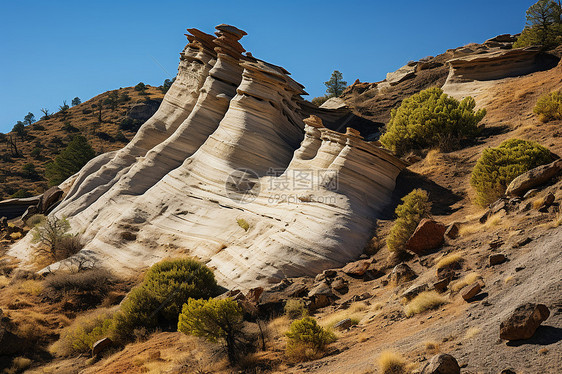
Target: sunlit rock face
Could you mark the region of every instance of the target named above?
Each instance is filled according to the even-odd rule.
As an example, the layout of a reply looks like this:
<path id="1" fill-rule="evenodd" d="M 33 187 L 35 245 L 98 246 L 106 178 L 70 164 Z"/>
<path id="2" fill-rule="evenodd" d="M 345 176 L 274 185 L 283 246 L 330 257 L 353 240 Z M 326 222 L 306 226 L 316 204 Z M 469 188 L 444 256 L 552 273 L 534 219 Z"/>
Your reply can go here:
<path id="1" fill-rule="evenodd" d="M 219 25 L 214 36 L 189 28 L 188 44 L 181 54 L 177 78 L 166 95 L 157 113 L 144 124 L 129 145 L 118 151 L 104 154 L 91 161 L 77 174 L 63 184 L 68 193 L 52 215 L 68 217 L 74 231 L 81 233 L 87 246 L 75 256 L 93 258 L 99 264 L 121 273 L 133 272 L 167 257 L 192 256 L 199 258 L 213 268 L 220 282 L 229 287 L 249 288 L 291 276 L 312 275 L 330 267 L 339 266 L 359 256 L 373 232 L 377 214 L 390 200 L 397 175 L 404 166 L 400 161 L 373 143 L 364 141 L 353 128 L 342 134 L 328 128 L 341 125 L 339 112 L 316 108 L 300 97 L 305 93 L 302 86 L 290 78 L 288 71 L 245 54 L 239 41 L 246 33 L 229 25 Z M 28 240 L 22 240 L 9 253 L 23 259 L 29 258 L 34 248 Z M 65 262 L 51 265 L 56 268 Z"/>

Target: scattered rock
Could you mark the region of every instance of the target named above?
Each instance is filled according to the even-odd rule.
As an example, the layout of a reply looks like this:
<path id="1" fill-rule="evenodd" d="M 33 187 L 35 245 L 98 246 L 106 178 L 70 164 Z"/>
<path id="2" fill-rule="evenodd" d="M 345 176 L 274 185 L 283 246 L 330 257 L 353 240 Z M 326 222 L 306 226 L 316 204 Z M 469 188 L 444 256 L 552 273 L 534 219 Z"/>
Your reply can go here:
<path id="1" fill-rule="evenodd" d="M 541 323 L 549 317 L 550 313 L 549 309 L 543 304 L 526 303 L 516 308 L 509 318 L 501 323 L 500 328 L 500 338 L 506 340 L 521 340 L 531 338 Z"/>
<path id="2" fill-rule="evenodd" d="M 562 159 L 558 159 L 550 164 L 539 166 L 524 173 L 515 178 L 508 186 L 506 190 L 506 195 L 515 196 L 521 196 L 527 191 L 537 186 L 542 185 L 562 171 Z"/>
<path id="3" fill-rule="evenodd" d="M 459 225 L 456 223 L 452 223 L 452 224 L 448 226 L 445 232 L 445 236 L 446 236 L 451 239 L 456 239 L 459 235 Z"/>
<path id="4" fill-rule="evenodd" d="M 476 282 L 471 285 L 465 287 L 461 292 L 462 298 L 466 301 L 468 301 L 478 294 L 481 290 L 481 284 L 478 282 Z"/>
<path id="5" fill-rule="evenodd" d="M 446 226 L 431 219 L 426 218 L 421 220 L 411 237 L 408 240 L 405 245 L 406 249 L 419 255 L 423 254 L 427 251 L 437 248 L 443 244 L 444 240 L 444 235 L 446 231 Z"/>
<path id="6" fill-rule="evenodd" d="M 518 241 L 513 247 L 516 248 L 524 246 L 530 243 L 533 239 L 529 237 L 525 237 L 524 239 Z"/>
<path id="7" fill-rule="evenodd" d="M 413 270 L 405 263 L 402 263 L 395 266 L 392 271 L 390 275 L 390 280 L 393 284 L 398 285 L 407 282 L 416 278 L 417 276 Z"/>
<path id="8" fill-rule="evenodd" d="M 496 254 L 493 254 L 489 256 L 489 264 L 490 266 L 494 266 L 502 263 L 506 261 L 507 259 L 507 258 L 504 254 L 500 253 Z"/>
<path id="9" fill-rule="evenodd" d="M 538 209 L 539 212 L 543 212 L 543 213 L 547 212 L 549 207 L 554 203 L 555 199 L 555 197 L 553 193 L 551 192 L 545 196 L 541 205 Z"/>
<path id="10" fill-rule="evenodd" d="M 331 286 L 334 290 L 339 291 L 344 291 L 348 289 L 348 282 L 344 279 L 341 277 L 337 277 L 331 284 Z"/>
<path id="11" fill-rule="evenodd" d="M 492 249 L 495 249 L 500 247 L 504 244 L 503 240 L 499 239 L 495 239 L 497 240 L 494 240 L 489 243 L 489 247 Z"/>
<path id="12" fill-rule="evenodd" d="M 328 278 L 332 278 L 336 276 L 338 271 L 330 269 L 328 270 L 324 270 L 322 274 L 326 277 Z"/>
<path id="13" fill-rule="evenodd" d="M 507 369 L 505 369 L 500 372 L 500 374 L 517 374 L 513 369 L 509 368 Z"/>
<path id="14" fill-rule="evenodd" d="M 345 330 L 349 329 L 352 325 L 352 321 L 349 317 L 338 322 L 334 325 L 334 328 L 338 330 Z"/>
<path id="15" fill-rule="evenodd" d="M 365 274 L 365 273 L 371 264 L 372 263 L 368 260 L 361 260 L 353 262 L 347 264 L 342 270 L 342 271 L 348 275 L 356 277 L 359 277 Z"/>
<path id="16" fill-rule="evenodd" d="M 408 288 L 401 296 L 409 300 L 412 299 L 420 293 L 429 289 L 428 285 L 424 283 L 425 284 L 418 285 L 414 285 Z"/>
<path id="17" fill-rule="evenodd" d="M 539 191 L 536 189 L 531 189 L 524 194 L 523 199 L 528 199 L 533 197 L 536 196 Z"/>
<path id="18" fill-rule="evenodd" d="M 432 284 L 432 288 L 441 293 L 445 291 L 451 280 L 450 278 L 444 278 L 435 282 Z"/>
<path id="19" fill-rule="evenodd" d="M 330 285 L 326 282 L 322 282 L 315 286 L 308 294 L 308 298 L 310 299 L 310 303 L 309 308 L 313 310 L 316 309 L 322 308 L 331 304 L 335 298 Z"/>
<path id="20" fill-rule="evenodd" d="M 452 356 L 448 354 L 438 354 L 433 357 L 426 365 L 422 370 L 422 374 L 460 374 L 460 367 L 456 359 Z"/>
<path id="21" fill-rule="evenodd" d="M 106 349 L 110 347 L 113 343 L 111 339 L 107 337 L 105 337 L 95 342 L 92 347 L 92 356 L 95 356 L 94 357 L 98 355 Z"/>

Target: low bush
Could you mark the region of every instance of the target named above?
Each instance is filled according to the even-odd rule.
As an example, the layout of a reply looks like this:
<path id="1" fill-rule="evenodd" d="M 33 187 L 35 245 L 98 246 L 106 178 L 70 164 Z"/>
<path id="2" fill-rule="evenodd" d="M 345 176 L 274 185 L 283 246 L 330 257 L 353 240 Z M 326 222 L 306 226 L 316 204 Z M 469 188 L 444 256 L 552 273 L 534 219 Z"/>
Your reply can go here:
<path id="1" fill-rule="evenodd" d="M 406 305 L 405 309 L 405 313 L 407 317 L 424 312 L 424 311 L 437 308 L 439 306 L 449 302 L 447 298 L 441 295 L 435 291 L 424 291 L 415 297 Z"/>
<path id="2" fill-rule="evenodd" d="M 401 199 L 403 203 L 397 206 L 395 213 L 397 217 L 386 240 L 389 250 L 393 252 L 399 252 L 403 251 L 403 246 L 415 230 L 421 219 L 429 215 L 431 205 L 429 202 L 427 191 L 420 189 L 415 189 Z"/>
<path id="3" fill-rule="evenodd" d="M 538 115 L 540 122 L 548 122 L 552 120 L 562 120 L 562 91 L 555 91 L 548 94 L 542 95 L 538 100 L 534 108 L 534 113 Z"/>
<path id="4" fill-rule="evenodd" d="M 435 87 L 421 91 L 404 100 L 398 109 L 392 109 L 391 118 L 386 127 L 385 133 L 381 136 L 380 141 L 384 146 L 400 156 L 417 149 L 424 149 L 438 146 L 442 151 L 447 151 L 458 149 L 462 140 L 475 137 L 479 133 L 478 124 L 487 112 L 483 109 L 474 112 L 476 103 L 472 97 L 467 97 L 460 102 L 444 93 L 442 89 Z"/>
<path id="5" fill-rule="evenodd" d="M 316 97 L 311 100 L 311 103 L 319 107 L 320 106 L 325 103 L 329 98 L 330 100 L 330 96 L 326 95 L 324 96 Z"/>
<path id="6" fill-rule="evenodd" d="M 498 147 L 485 149 L 476 164 L 472 172 L 470 183 L 476 191 L 475 202 L 481 206 L 485 206 L 495 201 L 504 194 L 507 187 L 512 180 L 523 173 L 538 166 L 551 162 L 552 158 L 549 150 L 535 142 L 517 139 L 510 139 L 500 144 Z"/>
<path id="7" fill-rule="evenodd" d="M 59 261 L 67 258 L 75 254 L 83 247 L 79 237 L 69 234 L 70 228 L 69 222 L 64 218 L 58 218 L 53 216 L 49 216 L 43 218 L 40 222 L 35 225 L 32 233 L 33 237 L 32 241 L 41 244 L 37 249 L 38 255 L 43 255 L 48 257 L 53 261 Z"/>
<path id="8" fill-rule="evenodd" d="M 450 285 L 450 289 L 455 292 L 459 291 L 463 288 L 468 285 L 470 285 L 482 279 L 481 275 L 475 272 L 473 272 L 466 275 L 461 279 L 455 282 Z"/>
<path id="9" fill-rule="evenodd" d="M 286 349 L 286 353 L 289 358 L 295 361 L 303 361 L 316 358 L 325 348 L 329 344 L 335 341 L 336 337 L 334 333 L 321 327 L 314 318 L 308 316 L 292 322 L 289 331 L 285 334 L 288 339 Z"/>
<path id="10" fill-rule="evenodd" d="M 57 272 L 47 276 L 44 282 L 45 290 L 54 294 L 63 295 L 70 292 L 88 292 L 105 294 L 106 292 L 114 281 L 114 276 L 108 271 L 101 269 L 92 269 L 76 273 Z"/>
<path id="11" fill-rule="evenodd" d="M 94 343 L 100 339 L 112 336 L 114 330 L 112 317 L 114 312 L 108 309 L 100 309 L 90 313 L 86 314 L 76 318 L 71 325 L 62 330 L 59 340 L 52 345 L 50 349 L 56 356 L 71 356 L 90 352 Z"/>
<path id="12" fill-rule="evenodd" d="M 289 299 L 286 303 L 284 309 L 286 315 L 291 319 L 297 319 L 302 318 L 308 315 L 308 310 L 305 305 L 304 301 L 300 299 Z"/>

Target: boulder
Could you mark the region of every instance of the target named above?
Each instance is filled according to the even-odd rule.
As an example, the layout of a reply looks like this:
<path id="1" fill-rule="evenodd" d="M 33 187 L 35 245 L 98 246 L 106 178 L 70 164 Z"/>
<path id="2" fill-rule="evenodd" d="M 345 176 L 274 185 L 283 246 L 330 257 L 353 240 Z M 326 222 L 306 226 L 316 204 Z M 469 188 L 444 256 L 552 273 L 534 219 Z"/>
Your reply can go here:
<path id="1" fill-rule="evenodd" d="M 392 271 L 390 275 L 390 280 L 393 284 L 397 285 L 413 280 L 418 276 L 416 274 L 406 263 L 402 263 L 395 266 Z"/>
<path id="2" fill-rule="evenodd" d="M 435 282 L 432 284 L 432 288 L 438 292 L 444 292 L 451 281 L 451 278 L 445 278 Z"/>
<path id="3" fill-rule="evenodd" d="M 445 236 L 446 236 L 451 239 L 456 239 L 459 235 L 459 225 L 456 223 L 452 223 L 452 224 L 448 226 L 445 232 Z"/>
<path id="4" fill-rule="evenodd" d="M 341 277 L 338 277 L 332 281 L 331 286 L 334 290 L 342 292 L 348 289 L 348 281 L 347 281 Z"/>
<path id="5" fill-rule="evenodd" d="M 128 118 L 142 122 L 146 121 L 154 115 L 158 109 L 161 103 L 161 100 L 148 99 L 143 102 L 136 104 L 132 106 L 127 114 Z"/>
<path id="6" fill-rule="evenodd" d="M 346 330 L 352 327 L 352 321 L 349 317 L 338 322 L 334 325 L 334 328 L 337 330 Z"/>
<path id="7" fill-rule="evenodd" d="M 460 367 L 456 359 L 452 355 L 442 353 L 434 356 L 432 358 L 426 365 L 422 370 L 422 374 L 460 374 Z"/>
<path id="8" fill-rule="evenodd" d="M 39 208 L 40 212 L 44 214 L 49 212 L 50 208 L 59 201 L 60 201 L 64 193 L 59 187 L 56 186 L 49 189 L 43 194 Z"/>
<path id="9" fill-rule="evenodd" d="M 113 341 L 110 338 L 106 337 L 95 342 L 92 347 L 92 356 L 94 357 L 98 355 L 103 351 L 113 345 Z"/>
<path id="10" fill-rule="evenodd" d="M 527 191 L 537 186 L 542 185 L 562 171 L 562 159 L 558 159 L 550 164 L 539 166 L 524 173 L 515 178 L 508 186 L 506 190 L 506 195 L 515 196 L 522 196 Z"/>
<path id="11" fill-rule="evenodd" d="M 494 266 L 502 263 L 506 261 L 507 259 L 507 258 L 504 254 L 500 253 L 496 254 L 493 254 L 489 256 L 489 264 L 490 266 Z"/>
<path id="12" fill-rule="evenodd" d="M 443 244 L 446 228 L 444 224 L 426 218 L 421 220 L 411 237 L 408 240 L 405 245 L 406 249 L 419 255 L 423 254 L 427 251 L 437 248 Z"/>
<path id="13" fill-rule="evenodd" d="M 345 274 L 356 277 L 359 277 L 365 274 L 371 264 L 371 260 L 361 260 L 353 262 L 347 264 L 342 270 Z"/>
<path id="14" fill-rule="evenodd" d="M 329 284 L 325 282 L 321 282 L 321 283 L 317 285 L 308 293 L 308 297 L 310 301 L 309 308 L 313 310 L 316 309 L 322 308 L 331 304 L 335 297 L 333 293 Z"/>
<path id="15" fill-rule="evenodd" d="M 531 338 L 541 323 L 549 317 L 550 312 L 546 305 L 540 304 L 527 303 L 516 308 L 509 318 L 504 321 L 500 324 L 500 338 L 506 340 L 521 340 Z"/>
<path id="16" fill-rule="evenodd" d="M 428 285 L 424 283 L 424 284 L 413 285 L 403 292 L 401 296 L 409 300 L 412 299 L 420 293 L 429 289 Z"/>
<path id="17" fill-rule="evenodd" d="M 471 285 L 465 287 L 461 292 L 462 298 L 466 301 L 468 301 L 477 295 L 481 290 L 481 284 L 478 282 L 476 282 Z"/>

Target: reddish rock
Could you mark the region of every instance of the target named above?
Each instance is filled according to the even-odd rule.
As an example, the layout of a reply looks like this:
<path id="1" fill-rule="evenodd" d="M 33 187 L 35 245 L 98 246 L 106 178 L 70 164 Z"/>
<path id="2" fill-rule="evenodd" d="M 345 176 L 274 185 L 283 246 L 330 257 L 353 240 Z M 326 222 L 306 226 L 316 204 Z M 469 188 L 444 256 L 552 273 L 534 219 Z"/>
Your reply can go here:
<path id="1" fill-rule="evenodd" d="M 249 301 L 256 303 L 257 303 L 260 297 L 264 290 L 263 287 L 257 287 L 251 289 L 247 292 L 246 297 Z"/>
<path id="2" fill-rule="evenodd" d="M 390 280 L 393 284 L 398 285 L 405 282 L 415 279 L 417 276 L 413 270 L 405 263 L 402 263 L 395 266 L 392 271 L 390 275 Z"/>
<path id="3" fill-rule="evenodd" d="M 493 254 L 489 256 L 489 264 L 490 266 L 494 266 L 502 263 L 506 261 L 507 259 L 505 255 L 501 253 L 497 253 L 499 254 Z"/>
<path id="4" fill-rule="evenodd" d="M 444 240 L 444 236 L 446 229 L 445 225 L 442 224 L 431 219 L 422 219 L 412 235 L 405 244 L 406 249 L 419 255 L 423 254 L 427 251 L 437 248 L 443 244 Z"/>
<path id="5" fill-rule="evenodd" d="M 445 291 L 451 280 L 450 278 L 445 278 L 433 283 L 432 288 L 441 293 Z"/>
<path id="6" fill-rule="evenodd" d="M 501 323 L 500 328 L 500 338 L 506 340 L 521 340 L 531 338 L 541 323 L 549 317 L 550 313 L 549 309 L 543 304 L 537 304 L 527 303 L 516 308 L 510 317 Z"/>
<path id="7" fill-rule="evenodd" d="M 422 369 L 422 374 L 460 374 L 460 367 L 456 359 L 452 356 L 448 354 L 439 354 L 434 356 L 426 366 Z"/>
<path id="8" fill-rule="evenodd" d="M 481 290 L 481 286 L 479 282 L 476 282 L 466 287 L 462 290 L 462 296 L 465 301 L 468 301 L 478 294 Z"/>
<path id="9" fill-rule="evenodd" d="M 341 270 L 345 273 L 351 276 L 355 276 L 359 277 L 365 274 L 371 264 L 370 260 L 361 260 L 350 263 L 349 263 Z"/>

